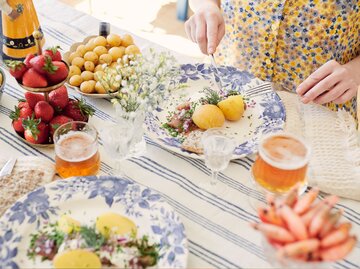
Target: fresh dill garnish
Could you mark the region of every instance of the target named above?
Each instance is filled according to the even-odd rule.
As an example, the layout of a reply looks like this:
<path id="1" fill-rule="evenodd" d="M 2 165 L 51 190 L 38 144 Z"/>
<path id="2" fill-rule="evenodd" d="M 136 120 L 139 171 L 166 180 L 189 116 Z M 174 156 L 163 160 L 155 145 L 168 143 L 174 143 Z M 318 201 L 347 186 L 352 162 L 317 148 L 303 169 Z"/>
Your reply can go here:
<path id="1" fill-rule="evenodd" d="M 96 228 L 94 227 L 81 226 L 79 232 L 81 236 L 85 241 L 88 247 L 94 248 L 95 250 L 99 250 L 106 242 L 106 238 L 101 234 L 96 232 Z"/>
<path id="2" fill-rule="evenodd" d="M 144 235 L 141 239 L 136 239 L 126 244 L 130 247 L 134 247 L 134 246 L 139 250 L 140 254 L 139 261 L 144 267 L 145 264 L 145 267 L 150 266 L 156 265 L 159 259 L 159 244 L 149 244 L 149 241 L 148 236 Z"/>
<path id="3" fill-rule="evenodd" d="M 204 87 L 203 91 L 202 91 L 205 95 L 205 97 L 200 98 L 200 103 L 205 104 L 210 104 L 217 105 L 222 99 L 222 98 L 219 93 L 209 87 Z"/>

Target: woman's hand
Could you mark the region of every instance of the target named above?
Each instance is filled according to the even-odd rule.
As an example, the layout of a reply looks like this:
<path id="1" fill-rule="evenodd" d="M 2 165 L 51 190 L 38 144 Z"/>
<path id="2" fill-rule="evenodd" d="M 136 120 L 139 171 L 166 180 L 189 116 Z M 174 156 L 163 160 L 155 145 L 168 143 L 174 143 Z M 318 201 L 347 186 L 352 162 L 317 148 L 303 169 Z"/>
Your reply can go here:
<path id="1" fill-rule="evenodd" d="M 358 87 L 357 74 L 358 70 L 351 70 L 355 68 L 349 68 L 350 66 L 340 64 L 334 60 L 331 60 L 323 65 L 313 73 L 299 85 L 296 91 L 300 96 L 303 103 L 308 103 L 312 101 L 315 103 L 320 104 L 331 102 L 338 104 L 342 104 L 356 96 Z"/>
<path id="2" fill-rule="evenodd" d="M 195 14 L 188 19 L 185 24 L 185 29 L 188 36 L 192 41 L 198 44 L 200 49 L 202 53 L 207 54 L 213 54 L 225 33 L 225 26 L 223 17 L 219 8 L 215 3 L 208 3 L 196 11 Z"/>

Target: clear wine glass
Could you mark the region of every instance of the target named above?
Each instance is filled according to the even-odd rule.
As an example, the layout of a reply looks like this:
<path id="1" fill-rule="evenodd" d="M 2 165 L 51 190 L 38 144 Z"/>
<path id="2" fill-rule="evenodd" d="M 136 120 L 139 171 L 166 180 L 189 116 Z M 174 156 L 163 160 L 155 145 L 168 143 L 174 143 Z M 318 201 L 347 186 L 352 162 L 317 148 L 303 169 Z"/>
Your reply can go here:
<path id="1" fill-rule="evenodd" d="M 211 180 L 205 184 L 202 184 L 202 187 L 206 189 L 211 189 L 215 188 L 219 191 L 219 187 L 217 183 L 218 179 L 218 173 L 226 169 L 232 156 L 234 150 L 236 146 L 236 142 L 234 139 L 227 137 L 224 133 L 224 129 L 220 128 L 211 128 L 204 132 L 202 138 L 202 142 L 204 150 L 205 164 L 211 171 Z"/>

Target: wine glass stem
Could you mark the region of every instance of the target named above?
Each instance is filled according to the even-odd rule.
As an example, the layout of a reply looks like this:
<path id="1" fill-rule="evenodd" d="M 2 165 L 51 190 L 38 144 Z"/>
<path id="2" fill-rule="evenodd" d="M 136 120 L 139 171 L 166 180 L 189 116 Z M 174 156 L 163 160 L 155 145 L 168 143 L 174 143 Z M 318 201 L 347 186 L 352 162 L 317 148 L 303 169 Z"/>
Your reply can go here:
<path id="1" fill-rule="evenodd" d="M 218 173 L 220 172 L 216 171 L 212 171 L 211 180 L 210 179 L 210 184 L 213 186 L 217 184 L 218 177 Z"/>

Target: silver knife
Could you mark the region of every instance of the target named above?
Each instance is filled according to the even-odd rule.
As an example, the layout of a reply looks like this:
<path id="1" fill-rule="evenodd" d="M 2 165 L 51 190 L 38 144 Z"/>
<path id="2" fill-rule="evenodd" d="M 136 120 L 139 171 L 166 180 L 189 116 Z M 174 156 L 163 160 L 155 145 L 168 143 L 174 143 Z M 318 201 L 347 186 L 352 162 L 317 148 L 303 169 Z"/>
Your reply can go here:
<path id="1" fill-rule="evenodd" d="M 15 158 L 10 158 L 12 159 L 8 160 L 0 171 L 0 177 L 10 175 L 16 163 L 17 159 Z"/>
<path id="2" fill-rule="evenodd" d="M 216 76 L 214 74 L 215 83 L 217 84 L 219 92 L 222 90 L 221 80 L 220 76 L 220 72 L 219 71 L 213 54 L 210 54 L 210 57 L 212 66 L 214 69 L 216 73 Z M 216 77 L 217 76 L 219 80 L 218 82 L 216 79 Z"/>

